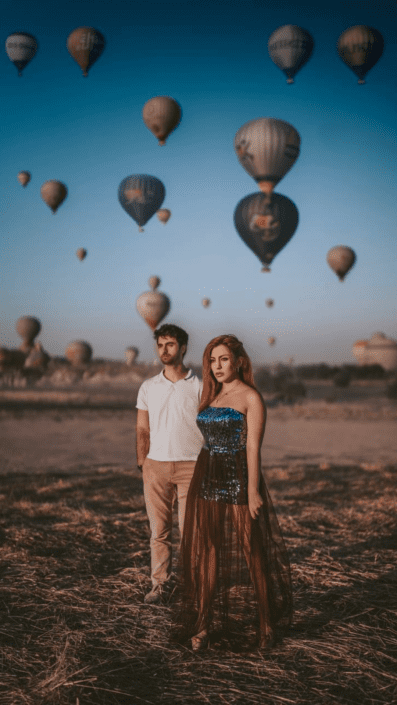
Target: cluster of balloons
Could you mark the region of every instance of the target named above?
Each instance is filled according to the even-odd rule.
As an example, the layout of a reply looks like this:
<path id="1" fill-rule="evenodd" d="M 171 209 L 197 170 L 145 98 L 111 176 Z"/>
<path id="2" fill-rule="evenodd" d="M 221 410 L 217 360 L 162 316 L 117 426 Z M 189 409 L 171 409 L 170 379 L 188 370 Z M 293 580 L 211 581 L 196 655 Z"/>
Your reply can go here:
<path id="1" fill-rule="evenodd" d="M 364 84 L 366 74 L 377 62 L 383 53 L 384 41 L 380 32 L 372 27 L 364 25 L 357 25 L 349 28 L 340 35 L 337 44 L 337 50 L 340 57 L 357 76 L 359 84 Z M 314 39 L 308 31 L 298 26 L 289 24 L 278 28 L 271 35 L 268 41 L 268 51 L 272 61 L 287 75 L 287 83 L 293 83 L 296 74 L 307 62 L 313 53 Z M 91 27 L 79 27 L 72 31 L 67 40 L 67 49 L 86 77 L 90 68 L 101 55 L 105 47 L 105 38 L 101 32 Z M 16 32 L 7 37 L 6 44 L 7 55 L 17 68 L 19 76 L 37 52 L 38 46 L 37 40 L 33 35 L 23 32 Z M 153 101 L 158 101 L 155 111 L 162 110 L 161 100 L 165 97 L 158 97 L 145 105 L 143 117 L 145 122 L 159 140 L 159 144 L 165 144 L 166 134 L 158 122 L 156 115 L 152 113 Z M 167 129 L 171 132 L 179 123 L 181 115 L 177 104 L 171 114 L 166 105 L 167 119 Z"/>
<path id="2" fill-rule="evenodd" d="M 246 123 L 235 133 L 234 146 L 240 164 L 258 184 L 260 191 L 246 196 L 237 204 L 234 214 L 234 223 L 239 236 L 257 256 L 263 265 L 262 271 L 270 271 L 269 266 L 273 259 L 289 241 L 297 228 L 299 217 L 298 211 L 294 203 L 287 197 L 274 193 L 274 188 L 294 164 L 300 153 L 300 136 L 296 129 L 285 121 L 273 118 L 259 118 Z"/>
<path id="3" fill-rule="evenodd" d="M 168 209 L 161 209 L 165 196 L 165 186 L 157 177 L 145 174 L 132 174 L 121 181 L 118 191 L 118 198 L 121 205 L 131 218 L 138 224 L 139 232 L 143 231 L 142 226 L 157 212 L 158 219 L 165 224 L 169 219 L 172 212 Z M 182 115 L 181 107 L 176 100 L 168 96 L 156 96 L 145 103 L 142 113 L 145 124 L 158 140 L 160 145 L 165 145 L 166 140 L 173 130 L 179 125 Z"/>
<path id="4" fill-rule="evenodd" d="M 72 57 L 79 65 L 83 72 L 83 76 L 87 76 L 89 70 L 94 63 L 101 55 L 105 47 L 105 39 L 101 32 L 91 27 L 79 27 L 70 34 L 67 40 L 67 48 Z M 20 77 L 24 68 L 36 54 L 38 47 L 37 39 L 31 34 L 24 32 L 15 32 L 7 37 L 6 44 L 6 52 L 9 58 L 16 67 L 18 71 Z"/>
<path id="5" fill-rule="evenodd" d="M 363 25 L 359 25 L 348 28 L 340 36 L 337 43 L 337 50 L 340 57 L 357 76 L 359 84 L 364 84 L 366 74 L 376 63 L 382 55 L 384 46 L 383 38 L 379 31 L 371 27 Z M 286 25 L 279 28 L 272 33 L 268 41 L 268 50 L 271 60 L 287 75 L 287 83 L 293 83 L 296 73 L 305 65 L 312 55 L 314 44 L 313 38 L 307 30 L 295 25 Z"/>

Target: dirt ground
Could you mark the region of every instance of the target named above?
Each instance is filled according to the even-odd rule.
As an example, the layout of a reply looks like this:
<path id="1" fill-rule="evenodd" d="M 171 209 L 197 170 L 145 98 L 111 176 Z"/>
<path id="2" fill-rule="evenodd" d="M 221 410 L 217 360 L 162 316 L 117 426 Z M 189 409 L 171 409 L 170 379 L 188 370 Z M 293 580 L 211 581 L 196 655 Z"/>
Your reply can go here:
<path id="1" fill-rule="evenodd" d="M 57 470 L 75 472 L 85 468 L 106 465 L 129 467 L 135 466 L 135 433 L 136 409 L 119 410 L 103 409 L 72 409 L 62 408 L 41 410 L 26 408 L 0 410 L 0 472 L 39 472 Z M 262 463 L 264 467 L 278 465 L 316 462 L 344 464 L 359 463 L 394 463 L 397 456 L 397 407 L 393 419 L 393 406 L 376 409 L 352 404 L 331 405 L 320 401 L 294 407 L 269 408 L 267 425 L 262 451 Z"/>

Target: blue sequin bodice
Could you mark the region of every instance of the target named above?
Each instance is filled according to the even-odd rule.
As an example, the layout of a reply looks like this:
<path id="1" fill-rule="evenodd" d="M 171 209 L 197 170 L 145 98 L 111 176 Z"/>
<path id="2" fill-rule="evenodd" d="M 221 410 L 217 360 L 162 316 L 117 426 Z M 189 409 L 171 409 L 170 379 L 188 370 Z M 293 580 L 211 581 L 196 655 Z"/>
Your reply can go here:
<path id="1" fill-rule="evenodd" d="M 207 469 L 203 477 L 199 494 L 200 498 L 213 501 L 221 501 L 236 504 L 246 504 L 248 479 L 246 456 L 247 422 L 245 414 L 229 407 L 213 407 L 209 406 L 199 413 L 196 421 L 205 440 L 205 444 L 202 452 L 209 454 Z"/>

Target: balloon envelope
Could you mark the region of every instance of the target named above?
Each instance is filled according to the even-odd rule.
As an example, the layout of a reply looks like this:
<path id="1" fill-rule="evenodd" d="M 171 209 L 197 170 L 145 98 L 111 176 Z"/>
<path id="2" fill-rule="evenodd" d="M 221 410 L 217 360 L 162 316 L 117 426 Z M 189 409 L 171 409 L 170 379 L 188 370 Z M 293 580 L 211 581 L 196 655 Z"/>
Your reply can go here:
<path id="1" fill-rule="evenodd" d="M 50 207 L 54 214 L 65 199 L 68 193 L 67 188 L 63 183 L 57 180 L 49 180 L 44 183 L 41 187 L 41 194 L 42 198 L 46 204 Z"/>
<path id="2" fill-rule="evenodd" d="M 268 340 L 268 344 L 272 346 L 273 345 L 275 344 L 276 340 L 277 339 L 273 337 L 269 337 Z"/>
<path id="3" fill-rule="evenodd" d="M 299 155 L 300 147 L 300 136 L 294 127 L 287 122 L 273 118 L 259 118 L 245 123 L 237 132 L 234 139 L 234 147 L 240 163 L 243 167 L 255 180 L 264 192 L 271 193 L 274 187 L 292 167 Z"/>
<path id="4" fill-rule="evenodd" d="M 202 300 L 202 304 L 204 308 L 206 308 L 210 306 L 211 302 L 212 301 L 208 298 L 203 298 Z"/>
<path id="5" fill-rule="evenodd" d="M 25 187 L 29 182 L 31 179 L 31 175 L 29 171 L 20 171 L 17 176 L 18 180 L 19 181 L 21 185 Z"/>
<path id="6" fill-rule="evenodd" d="M 268 41 L 268 48 L 269 54 L 273 62 L 284 72 L 287 77 L 287 83 L 293 83 L 296 74 L 310 58 L 314 47 L 314 42 L 312 37 L 308 31 L 296 25 L 285 25 L 275 30 L 271 35 Z"/>
<path id="7" fill-rule="evenodd" d="M 29 33 L 21 32 L 15 32 L 7 37 L 6 42 L 6 51 L 9 58 L 14 64 L 18 71 L 18 75 L 22 76 L 22 71 L 34 56 L 38 47 L 38 43 L 35 37 Z"/>
<path id="8" fill-rule="evenodd" d="M 138 348 L 134 347 L 127 347 L 125 351 L 126 364 L 129 366 L 133 365 L 139 353 L 139 352 Z"/>
<path id="9" fill-rule="evenodd" d="M 150 287 L 154 290 L 160 285 L 161 281 L 161 279 L 157 276 L 151 276 L 148 281 Z"/>
<path id="10" fill-rule="evenodd" d="M 168 209 L 159 209 L 161 210 L 157 211 L 157 216 L 159 220 L 165 224 L 169 219 L 171 215 L 171 211 Z"/>
<path id="11" fill-rule="evenodd" d="M 289 241 L 297 228 L 299 217 L 298 210 L 292 201 L 284 196 L 274 193 L 269 197 L 258 192 L 245 197 L 237 204 L 234 214 L 234 222 L 237 232 L 245 243 L 257 256 L 265 267 L 271 263 L 273 259 Z"/>
<path id="12" fill-rule="evenodd" d="M 76 252 L 76 254 L 79 260 L 82 261 L 84 260 L 87 254 L 87 250 L 83 248 L 79 248 Z"/>
<path id="13" fill-rule="evenodd" d="M 166 295 L 157 291 L 153 291 L 149 292 L 145 292 L 138 297 L 136 304 L 138 312 L 153 331 L 155 330 L 159 323 L 168 314 L 170 307 L 170 301 Z"/>
<path id="14" fill-rule="evenodd" d="M 272 299 L 267 299 L 265 302 L 267 307 L 272 308 L 274 304 L 274 300 Z"/>
<path id="15" fill-rule="evenodd" d="M 16 330 L 20 337 L 25 341 L 31 344 L 36 336 L 37 336 L 41 329 L 41 323 L 37 318 L 29 316 L 23 316 L 18 319 L 16 323 Z"/>
<path id="16" fill-rule="evenodd" d="M 383 53 L 384 43 L 383 37 L 379 31 L 371 27 L 363 25 L 358 25 L 349 28 L 342 33 L 338 39 L 337 48 L 340 57 L 357 76 L 359 84 L 365 84 L 365 76 L 370 69 L 375 65 Z"/>
<path id="17" fill-rule="evenodd" d="M 88 72 L 91 67 L 100 56 L 105 48 L 105 39 L 101 32 L 91 27 L 79 27 L 70 34 L 67 40 L 67 48 L 72 57 L 79 65 L 83 72 L 83 76 L 88 76 Z"/>
<path id="18" fill-rule="evenodd" d="M 145 124 L 158 140 L 160 145 L 164 145 L 168 136 L 177 126 L 181 119 L 182 113 L 180 104 L 169 96 L 157 96 L 146 102 L 143 108 L 142 114 Z"/>
<path id="19" fill-rule="evenodd" d="M 127 177 L 122 180 L 119 186 L 118 193 L 118 198 L 121 205 L 128 214 L 137 222 L 140 231 L 142 230 L 141 226 L 145 224 L 154 214 L 160 207 L 165 197 L 165 189 L 163 184 L 160 180 L 153 176 L 142 174 L 135 174 Z"/>
<path id="20" fill-rule="evenodd" d="M 65 351 L 65 355 L 68 360 L 72 365 L 77 366 L 88 363 L 91 359 L 92 355 L 92 347 L 87 342 L 83 341 L 72 341 L 67 347 Z"/>
<path id="21" fill-rule="evenodd" d="M 356 260 L 355 252 L 349 247 L 340 245 L 331 248 L 327 254 L 327 262 L 331 268 L 337 275 L 342 282 L 346 275 L 353 266 Z"/>

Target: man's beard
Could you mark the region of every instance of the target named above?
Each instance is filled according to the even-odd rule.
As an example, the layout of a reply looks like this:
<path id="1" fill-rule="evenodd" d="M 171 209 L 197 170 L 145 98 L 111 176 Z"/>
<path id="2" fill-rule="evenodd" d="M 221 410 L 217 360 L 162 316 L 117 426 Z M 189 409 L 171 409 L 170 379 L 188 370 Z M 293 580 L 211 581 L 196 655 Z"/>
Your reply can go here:
<path id="1" fill-rule="evenodd" d="M 179 355 L 170 356 L 172 355 L 166 355 L 168 356 L 164 356 L 164 357 L 168 358 L 164 360 L 162 355 L 160 358 L 161 362 L 165 365 L 170 365 L 170 366 L 174 365 L 177 360 L 178 356 Z"/>

